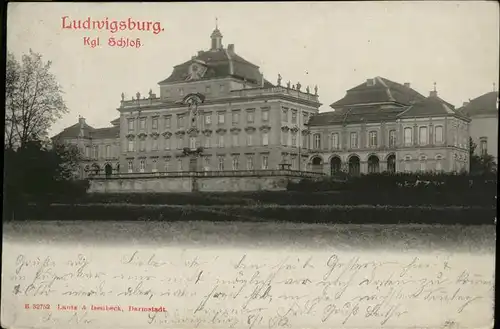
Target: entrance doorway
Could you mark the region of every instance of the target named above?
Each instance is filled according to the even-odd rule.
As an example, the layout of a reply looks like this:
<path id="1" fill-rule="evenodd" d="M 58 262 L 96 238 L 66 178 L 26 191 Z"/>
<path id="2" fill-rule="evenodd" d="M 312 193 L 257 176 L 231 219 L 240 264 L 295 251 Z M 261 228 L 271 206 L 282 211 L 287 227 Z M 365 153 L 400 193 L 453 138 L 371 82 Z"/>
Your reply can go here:
<path id="1" fill-rule="evenodd" d="M 197 165 L 198 161 L 197 160 L 199 159 L 195 158 L 191 158 L 189 164 L 189 171 L 198 171 L 198 167 Z"/>
<path id="2" fill-rule="evenodd" d="M 104 170 L 105 168 L 105 173 L 106 177 L 108 177 L 112 175 L 112 170 L 113 172 L 111 164 L 107 163 L 109 164 L 106 164 Z"/>

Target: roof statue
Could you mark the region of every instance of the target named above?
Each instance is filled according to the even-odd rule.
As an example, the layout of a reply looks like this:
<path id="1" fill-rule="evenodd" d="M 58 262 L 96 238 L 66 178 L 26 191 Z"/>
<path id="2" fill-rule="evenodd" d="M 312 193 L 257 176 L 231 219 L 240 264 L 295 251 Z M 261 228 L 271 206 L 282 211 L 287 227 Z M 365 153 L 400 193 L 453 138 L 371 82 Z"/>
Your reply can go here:
<path id="1" fill-rule="evenodd" d="M 137 92 L 136 94 L 137 100 L 140 100 L 140 92 Z"/>
<path id="2" fill-rule="evenodd" d="M 306 88 L 307 95 L 308 94 L 310 93 L 310 89 L 308 85 Z"/>
<path id="3" fill-rule="evenodd" d="M 299 81 L 297 84 L 297 90 L 299 90 L 300 92 L 301 86 L 301 85 Z"/>
<path id="4" fill-rule="evenodd" d="M 281 86 L 281 84 L 282 78 L 280 74 L 278 73 L 277 85 L 280 86 Z"/>
<path id="5" fill-rule="evenodd" d="M 121 94 L 121 101 L 123 102 L 125 100 L 125 96 L 123 92 Z"/>
<path id="6" fill-rule="evenodd" d="M 318 95 L 318 87 L 316 84 L 314 88 L 315 94 L 316 95 Z"/>
<path id="7" fill-rule="evenodd" d="M 152 98 L 153 93 L 151 88 L 149 91 L 149 98 Z"/>
<path id="8" fill-rule="evenodd" d="M 290 89 L 290 84 L 291 84 L 289 80 L 287 83 L 287 88 Z"/>

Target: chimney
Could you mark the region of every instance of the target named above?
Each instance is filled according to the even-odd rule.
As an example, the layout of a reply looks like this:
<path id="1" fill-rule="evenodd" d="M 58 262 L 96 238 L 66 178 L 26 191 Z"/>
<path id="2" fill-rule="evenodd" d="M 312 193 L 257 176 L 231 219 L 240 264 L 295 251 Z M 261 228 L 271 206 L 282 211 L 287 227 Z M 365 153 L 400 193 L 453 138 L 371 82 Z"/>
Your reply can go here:
<path id="1" fill-rule="evenodd" d="M 435 90 L 431 91 L 430 92 L 429 98 L 430 97 L 437 97 L 437 91 Z"/>
<path id="2" fill-rule="evenodd" d="M 85 123 L 85 118 L 80 116 L 79 119 L 80 128 L 82 128 L 83 130 Z"/>
<path id="3" fill-rule="evenodd" d="M 197 56 L 195 55 L 191 57 L 192 60 L 196 59 Z"/>
<path id="4" fill-rule="evenodd" d="M 410 88 L 410 83 L 409 82 L 405 82 L 404 85 L 406 88 Z"/>
<path id="5" fill-rule="evenodd" d="M 234 44 L 229 44 L 228 46 L 228 50 L 230 53 L 234 53 Z"/>
<path id="6" fill-rule="evenodd" d="M 463 107 L 467 106 L 469 103 L 470 102 L 463 102 Z"/>
<path id="7" fill-rule="evenodd" d="M 366 83 L 368 87 L 369 86 L 373 86 L 375 83 L 374 84 L 374 79 L 367 79 Z"/>

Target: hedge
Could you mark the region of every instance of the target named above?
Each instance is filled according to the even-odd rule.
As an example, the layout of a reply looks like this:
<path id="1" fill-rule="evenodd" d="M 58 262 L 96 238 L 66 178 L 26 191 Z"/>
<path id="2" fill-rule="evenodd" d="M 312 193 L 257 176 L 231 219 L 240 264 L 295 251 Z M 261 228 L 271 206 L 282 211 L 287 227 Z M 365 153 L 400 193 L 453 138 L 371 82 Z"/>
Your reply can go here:
<path id="1" fill-rule="evenodd" d="M 452 224 L 475 225 L 493 224 L 496 213 L 495 207 L 405 207 L 383 206 L 251 206 L 242 207 L 238 206 L 172 206 L 150 205 L 76 205 L 28 206 L 17 212 L 15 218 L 9 220 L 48 220 L 71 221 L 75 220 L 110 221 L 200 221 L 246 221 L 250 222 L 269 221 L 324 223 L 381 224 L 408 224 L 412 223 L 433 224 Z"/>

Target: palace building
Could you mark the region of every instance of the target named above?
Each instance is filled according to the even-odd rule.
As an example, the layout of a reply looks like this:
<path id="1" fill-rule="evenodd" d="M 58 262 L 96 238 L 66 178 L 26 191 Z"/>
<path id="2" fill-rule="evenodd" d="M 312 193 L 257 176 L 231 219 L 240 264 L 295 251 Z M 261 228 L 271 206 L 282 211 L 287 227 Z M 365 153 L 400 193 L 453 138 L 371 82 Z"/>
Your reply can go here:
<path id="1" fill-rule="evenodd" d="M 343 171 L 353 174 L 388 171 L 463 171 L 469 168 L 468 147 L 470 118 L 439 97 L 434 87 L 427 98 L 411 88 L 408 83 L 400 84 L 381 77 L 375 77 L 347 91 L 345 97 L 330 105 L 335 111 L 319 113 L 320 104 L 316 86 L 303 88 L 300 83 L 283 85 L 280 74 L 275 85 L 265 79 L 259 68 L 236 53 L 234 44 L 223 47 L 221 32 L 216 27 L 210 38 L 210 49 L 199 51 L 188 60 L 174 67 L 171 75 L 159 83 L 159 96 L 150 90 L 147 96 L 137 93 L 128 100 L 122 92 L 122 100 L 118 108 L 119 118 L 112 121 L 112 127 L 96 129 L 88 125 L 83 118 L 52 139 L 78 145 L 84 157 L 81 174 L 85 176 L 92 173 L 130 175 L 152 174 L 174 172 L 215 172 L 273 170 L 281 169 L 331 174 Z"/>

